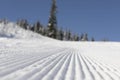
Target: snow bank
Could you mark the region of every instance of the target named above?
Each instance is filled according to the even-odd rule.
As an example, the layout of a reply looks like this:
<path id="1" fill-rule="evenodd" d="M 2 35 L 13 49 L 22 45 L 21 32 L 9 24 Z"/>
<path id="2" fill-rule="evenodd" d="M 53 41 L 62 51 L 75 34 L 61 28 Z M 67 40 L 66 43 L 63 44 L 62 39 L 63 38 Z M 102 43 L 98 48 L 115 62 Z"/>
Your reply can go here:
<path id="1" fill-rule="evenodd" d="M 55 40 L 41 35 L 33 32 L 29 30 L 22 29 L 21 27 L 14 23 L 10 22 L 6 24 L 2 23 L 0 23 L 0 38 L 11 38 L 24 39 L 39 39 L 43 40 L 48 41 L 54 40 L 55 42 Z"/>
<path id="2" fill-rule="evenodd" d="M 33 35 L 33 32 L 26 30 L 25 30 L 21 28 L 17 25 L 14 23 L 11 22 L 6 24 L 2 23 L 0 25 L 0 37 L 4 37 L 13 38 L 40 38 L 41 36 L 37 34 L 34 33 Z"/>

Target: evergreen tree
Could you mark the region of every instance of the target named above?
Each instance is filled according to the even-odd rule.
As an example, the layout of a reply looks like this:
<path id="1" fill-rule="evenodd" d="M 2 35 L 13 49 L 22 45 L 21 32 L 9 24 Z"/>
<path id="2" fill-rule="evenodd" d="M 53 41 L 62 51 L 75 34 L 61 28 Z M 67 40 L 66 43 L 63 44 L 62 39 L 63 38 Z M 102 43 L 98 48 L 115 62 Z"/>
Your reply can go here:
<path id="1" fill-rule="evenodd" d="M 92 36 L 91 41 L 95 41 L 95 40 Z"/>
<path id="2" fill-rule="evenodd" d="M 75 41 L 75 33 L 72 38 L 72 41 Z"/>
<path id="3" fill-rule="evenodd" d="M 88 36 L 86 32 L 83 36 L 82 41 L 88 41 Z"/>
<path id="4" fill-rule="evenodd" d="M 60 33 L 60 40 L 63 40 L 64 34 L 63 35 L 64 32 L 61 28 Z"/>
<path id="5" fill-rule="evenodd" d="M 22 20 L 17 21 L 17 24 L 21 27 L 25 29 L 28 29 L 29 25 L 26 19 L 22 19 Z"/>
<path id="6" fill-rule="evenodd" d="M 42 27 L 42 31 L 41 29 L 42 33 L 42 35 L 47 36 L 47 29 L 44 27 Z"/>
<path id="7" fill-rule="evenodd" d="M 79 41 L 79 37 L 80 36 L 76 35 L 76 41 Z"/>
<path id="8" fill-rule="evenodd" d="M 81 34 L 80 39 L 80 41 L 82 41 L 84 34 Z"/>
<path id="9" fill-rule="evenodd" d="M 63 40 L 63 36 L 64 36 L 62 28 L 61 29 L 57 31 L 57 39 L 59 40 Z"/>
<path id="10" fill-rule="evenodd" d="M 66 41 L 67 41 L 67 32 L 65 30 L 63 33 L 63 40 Z"/>
<path id="11" fill-rule="evenodd" d="M 73 41 L 79 41 L 79 36 L 75 34 L 73 37 Z"/>
<path id="12" fill-rule="evenodd" d="M 64 31 L 64 36 L 63 40 L 68 41 L 72 40 L 72 36 L 70 35 L 72 35 L 70 31 L 70 29 L 68 32 L 67 28 L 65 32 Z"/>
<path id="13" fill-rule="evenodd" d="M 67 37 L 70 42 L 71 40 L 71 31 L 69 30 L 67 34 Z"/>
<path id="14" fill-rule="evenodd" d="M 33 31 L 38 33 L 42 34 L 42 26 L 38 20 L 34 25 L 33 27 Z"/>
<path id="15" fill-rule="evenodd" d="M 52 5 L 50 13 L 50 17 L 49 18 L 47 30 L 48 30 L 47 34 L 49 37 L 56 38 L 57 34 L 57 25 L 56 12 L 56 7 L 57 9 L 56 4 L 56 0 L 52 0 Z"/>
<path id="16" fill-rule="evenodd" d="M 30 30 L 33 31 L 34 31 L 34 25 L 31 25 L 31 26 Z"/>

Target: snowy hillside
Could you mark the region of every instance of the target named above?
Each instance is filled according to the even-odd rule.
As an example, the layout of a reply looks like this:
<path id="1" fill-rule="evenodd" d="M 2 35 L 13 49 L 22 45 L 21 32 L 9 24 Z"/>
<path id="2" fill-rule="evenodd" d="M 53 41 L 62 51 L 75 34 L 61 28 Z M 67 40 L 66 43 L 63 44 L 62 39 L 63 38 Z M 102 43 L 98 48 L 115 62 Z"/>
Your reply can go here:
<path id="1" fill-rule="evenodd" d="M 24 30 L 15 24 L 14 23 L 10 23 L 6 24 L 2 23 L 0 25 L 0 36 L 3 37 L 13 38 L 11 37 L 16 38 L 28 38 L 34 36 L 35 37 L 39 37 L 39 35 L 35 35 L 35 33 L 33 36 L 33 33 L 28 31 Z"/>
<path id="2" fill-rule="evenodd" d="M 114 42 L 72 42 L 58 41 L 47 38 L 34 33 L 29 31 L 26 31 L 16 26 L 12 23 L 10 23 L 6 25 L 0 24 L 0 75 L 0 80 L 120 80 L 120 43 Z"/>
<path id="3" fill-rule="evenodd" d="M 0 37 L 4 37 L 4 38 L 7 37 L 7 38 L 32 39 L 36 38 L 36 39 L 41 39 L 41 40 L 44 39 L 44 40 L 48 40 L 49 39 L 49 40 L 54 40 L 46 37 L 44 37 L 39 34 L 33 32 L 28 30 L 25 30 L 20 27 L 17 25 L 15 23 L 9 22 L 9 23 L 5 24 L 4 23 L 0 23 Z M 54 41 L 55 41 L 55 40 Z"/>

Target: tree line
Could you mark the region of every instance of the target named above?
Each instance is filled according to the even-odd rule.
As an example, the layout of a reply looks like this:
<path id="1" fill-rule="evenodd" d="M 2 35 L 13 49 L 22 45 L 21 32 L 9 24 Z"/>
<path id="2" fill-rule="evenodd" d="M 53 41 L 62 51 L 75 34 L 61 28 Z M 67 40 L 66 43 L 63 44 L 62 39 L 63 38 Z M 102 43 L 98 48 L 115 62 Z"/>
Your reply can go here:
<path id="1" fill-rule="evenodd" d="M 20 19 L 22 20 L 19 20 L 15 23 L 24 29 L 29 30 L 30 30 L 37 33 L 42 35 L 45 36 L 60 40 L 69 41 L 94 41 L 94 40 L 93 36 L 91 39 L 88 39 L 88 34 L 86 33 L 80 35 L 76 34 L 74 34 L 69 30 L 63 30 L 61 27 L 60 29 L 56 28 L 48 27 L 52 25 L 50 24 L 49 23 L 47 27 L 46 27 L 41 24 L 40 21 L 38 21 L 35 23 L 31 25 L 32 24 L 28 24 L 30 23 L 25 19 Z"/>
<path id="2" fill-rule="evenodd" d="M 59 28 L 56 29 L 57 33 L 55 34 L 55 38 L 54 39 L 62 40 L 67 41 L 95 41 L 94 37 L 88 38 L 88 34 L 87 33 L 83 33 L 79 35 L 78 34 L 74 34 L 69 30 L 65 30 L 61 28 L 57 29 Z M 39 21 L 38 21 L 31 25 L 26 19 L 20 19 L 22 20 L 17 20 L 16 24 L 20 26 L 18 27 L 20 27 L 26 30 L 29 30 L 42 35 L 45 36 L 47 36 L 52 38 L 54 37 L 50 36 L 52 34 L 48 31 L 49 30 L 47 25 L 47 27 L 42 25 Z M 6 20 L 8 19 L 2 18 L 4 19 L 0 19 L 0 23 L 5 24 L 7 24 L 11 21 Z M 103 41 L 106 42 L 110 40 L 108 38 L 104 38 L 99 41 Z"/>

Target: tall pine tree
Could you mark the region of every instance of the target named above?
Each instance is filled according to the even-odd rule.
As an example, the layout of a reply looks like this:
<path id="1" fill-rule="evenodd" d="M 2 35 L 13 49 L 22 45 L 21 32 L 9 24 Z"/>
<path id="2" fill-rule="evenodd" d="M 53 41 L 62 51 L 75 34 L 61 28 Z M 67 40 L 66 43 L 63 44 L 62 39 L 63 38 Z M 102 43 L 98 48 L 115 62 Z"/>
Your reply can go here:
<path id="1" fill-rule="evenodd" d="M 47 28 L 47 36 L 49 37 L 56 38 L 57 36 L 57 25 L 56 12 L 57 12 L 56 9 L 57 8 L 56 4 L 56 0 L 52 0 L 52 5 L 50 13 L 50 15 Z"/>

